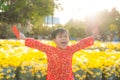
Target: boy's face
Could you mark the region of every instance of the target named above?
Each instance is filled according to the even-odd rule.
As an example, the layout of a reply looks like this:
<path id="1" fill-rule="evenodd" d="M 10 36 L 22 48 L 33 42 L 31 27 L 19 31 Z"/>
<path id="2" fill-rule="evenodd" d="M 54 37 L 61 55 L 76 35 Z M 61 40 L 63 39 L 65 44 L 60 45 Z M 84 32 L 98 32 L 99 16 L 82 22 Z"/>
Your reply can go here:
<path id="1" fill-rule="evenodd" d="M 63 32 L 65 33 L 59 33 L 57 34 L 55 40 L 54 38 L 54 42 L 58 45 L 56 46 L 59 47 L 61 49 L 65 49 L 67 47 L 69 40 L 69 36 L 67 32 Z"/>

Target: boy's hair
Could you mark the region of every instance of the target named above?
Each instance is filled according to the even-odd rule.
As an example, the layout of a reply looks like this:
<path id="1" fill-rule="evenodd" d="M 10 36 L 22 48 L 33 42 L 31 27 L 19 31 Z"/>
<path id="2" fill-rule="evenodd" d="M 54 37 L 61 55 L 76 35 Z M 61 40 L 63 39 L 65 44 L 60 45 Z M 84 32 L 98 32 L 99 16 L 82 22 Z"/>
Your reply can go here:
<path id="1" fill-rule="evenodd" d="M 65 32 L 67 33 L 69 32 L 65 29 L 63 28 L 59 28 L 55 30 L 51 33 L 51 38 L 54 39 L 56 38 L 57 34 L 61 33 L 59 34 L 61 34 Z"/>

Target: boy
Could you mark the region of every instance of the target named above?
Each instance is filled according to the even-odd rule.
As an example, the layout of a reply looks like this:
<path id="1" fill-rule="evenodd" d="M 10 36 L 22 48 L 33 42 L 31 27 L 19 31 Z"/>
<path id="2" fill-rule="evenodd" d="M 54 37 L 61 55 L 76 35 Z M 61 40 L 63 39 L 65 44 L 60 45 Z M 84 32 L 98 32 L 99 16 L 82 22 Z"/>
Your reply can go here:
<path id="1" fill-rule="evenodd" d="M 59 28 L 52 32 L 51 36 L 53 40 L 56 44 L 58 46 L 54 47 L 50 46 L 42 43 L 39 41 L 29 38 L 24 38 L 26 37 L 22 34 L 20 34 L 20 38 L 23 39 L 25 39 L 25 44 L 26 46 L 40 50 L 46 53 L 48 61 L 47 77 L 46 80 L 74 80 L 73 74 L 72 71 L 72 58 L 73 54 L 79 50 L 80 50 L 93 45 L 94 43 L 94 39 L 92 37 L 88 37 L 79 41 L 79 42 L 73 45 L 69 46 L 68 45 L 69 39 L 69 35 L 67 31 L 68 30 L 62 29 L 64 28 Z"/>

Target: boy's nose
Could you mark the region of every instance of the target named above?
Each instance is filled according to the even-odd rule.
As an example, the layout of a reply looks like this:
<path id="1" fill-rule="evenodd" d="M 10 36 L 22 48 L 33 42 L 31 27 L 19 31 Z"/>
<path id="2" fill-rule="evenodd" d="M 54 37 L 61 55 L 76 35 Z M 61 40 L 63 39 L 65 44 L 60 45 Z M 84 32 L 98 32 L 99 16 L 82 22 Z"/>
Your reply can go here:
<path id="1" fill-rule="evenodd" d="M 61 39 L 66 40 L 66 38 L 64 37 Z"/>

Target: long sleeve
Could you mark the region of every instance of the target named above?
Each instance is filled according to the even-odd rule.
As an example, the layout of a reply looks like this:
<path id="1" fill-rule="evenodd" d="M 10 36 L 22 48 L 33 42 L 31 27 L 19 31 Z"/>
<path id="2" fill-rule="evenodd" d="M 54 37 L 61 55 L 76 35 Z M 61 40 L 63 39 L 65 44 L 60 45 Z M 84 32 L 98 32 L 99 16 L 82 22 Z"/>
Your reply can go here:
<path id="1" fill-rule="evenodd" d="M 39 41 L 32 38 L 26 38 L 25 41 L 25 46 L 26 46 L 36 49 L 40 50 L 46 53 L 48 53 L 54 50 L 55 48 L 51 46 L 44 44 Z"/>
<path id="2" fill-rule="evenodd" d="M 94 39 L 92 37 L 88 37 L 86 38 L 85 38 L 81 40 L 77 43 L 73 45 L 70 46 L 70 49 L 72 53 L 73 53 L 77 51 L 88 47 L 93 45 L 94 43 Z"/>

